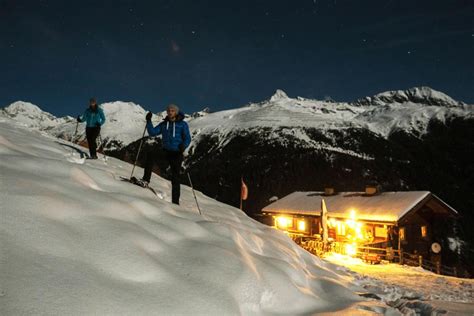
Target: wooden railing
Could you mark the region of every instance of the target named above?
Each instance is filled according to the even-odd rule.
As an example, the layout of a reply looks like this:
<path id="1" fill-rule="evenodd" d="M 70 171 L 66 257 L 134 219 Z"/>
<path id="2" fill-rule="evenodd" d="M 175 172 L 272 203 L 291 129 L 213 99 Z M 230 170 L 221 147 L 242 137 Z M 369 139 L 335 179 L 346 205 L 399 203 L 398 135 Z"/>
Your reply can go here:
<path id="1" fill-rule="evenodd" d="M 369 246 L 358 246 L 356 254 L 357 257 L 362 258 L 368 254 L 375 254 L 381 259 L 413 266 L 419 266 L 425 269 L 433 272 L 439 274 L 458 277 L 469 277 L 460 274 L 456 267 L 450 267 L 442 265 L 438 262 L 434 262 L 426 259 L 421 256 L 411 254 L 395 249 L 391 250 L 389 254 L 386 248 L 381 248 Z M 299 237 L 295 239 L 298 244 L 308 251 L 320 257 L 324 256 L 325 253 L 329 252 L 333 252 L 342 254 L 346 254 L 345 243 L 341 242 L 330 242 L 325 244 L 321 239 L 303 237 Z"/>
<path id="2" fill-rule="evenodd" d="M 427 259 L 419 255 L 410 254 L 403 251 L 402 256 L 402 263 L 414 266 L 419 266 L 425 269 L 433 272 L 438 274 L 451 276 L 458 277 L 468 277 L 460 273 L 456 267 L 451 267 L 443 265 L 439 262 L 435 262 Z"/>
<path id="3" fill-rule="evenodd" d="M 358 246 L 357 249 L 357 254 L 359 257 L 367 253 L 374 253 L 386 260 L 393 262 L 400 262 L 400 251 L 396 249 L 388 250 L 386 249 L 388 248 L 382 248 L 363 246 Z"/>

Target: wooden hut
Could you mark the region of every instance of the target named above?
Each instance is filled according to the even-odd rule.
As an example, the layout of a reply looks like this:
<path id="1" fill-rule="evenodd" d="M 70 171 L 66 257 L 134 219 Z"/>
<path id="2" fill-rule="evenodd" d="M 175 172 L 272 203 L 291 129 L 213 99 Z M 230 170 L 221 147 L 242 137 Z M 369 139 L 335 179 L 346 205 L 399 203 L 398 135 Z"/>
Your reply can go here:
<path id="1" fill-rule="evenodd" d="M 298 236 L 319 238 L 322 234 L 321 206 L 323 198 L 327 206 L 327 227 L 329 239 L 336 242 L 369 247 L 398 249 L 402 252 L 421 256 L 439 262 L 441 258 L 438 242 L 445 237 L 442 229 L 436 229 L 445 224 L 447 218 L 458 216 L 458 212 L 429 191 L 380 192 L 374 187 L 367 187 L 365 192 L 342 192 L 336 193 L 331 189 L 327 189 L 323 192 L 295 192 L 264 207 L 262 213 L 271 218 L 274 227 L 285 231 L 294 238 Z"/>

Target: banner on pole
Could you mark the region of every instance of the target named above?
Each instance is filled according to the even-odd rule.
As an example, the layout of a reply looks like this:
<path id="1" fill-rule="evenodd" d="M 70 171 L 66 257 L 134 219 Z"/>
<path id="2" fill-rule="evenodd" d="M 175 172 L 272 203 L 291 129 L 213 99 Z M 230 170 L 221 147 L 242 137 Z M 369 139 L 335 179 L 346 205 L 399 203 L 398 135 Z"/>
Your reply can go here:
<path id="1" fill-rule="evenodd" d="M 243 200 L 247 200 L 248 196 L 248 188 L 244 181 L 243 182 L 243 177 L 241 180 L 241 199 Z"/>
<path id="2" fill-rule="evenodd" d="M 324 199 L 322 199 L 321 202 L 321 218 L 323 234 L 323 242 L 326 243 L 327 243 L 328 239 L 328 224 L 327 226 L 328 218 L 327 213 L 328 213 L 326 204 Z"/>

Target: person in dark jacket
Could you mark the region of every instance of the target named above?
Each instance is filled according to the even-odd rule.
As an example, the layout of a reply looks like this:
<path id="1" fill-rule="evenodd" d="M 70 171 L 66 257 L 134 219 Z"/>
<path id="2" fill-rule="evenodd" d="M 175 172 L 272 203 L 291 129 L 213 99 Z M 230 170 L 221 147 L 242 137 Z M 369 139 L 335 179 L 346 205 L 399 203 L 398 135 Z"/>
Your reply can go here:
<path id="1" fill-rule="evenodd" d="M 77 117 L 77 122 L 86 122 L 86 136 L 88 143 L 90 154 L 90 159 L 97 159 L 96 149 L 97 149 L 96 139 L 100 133 L 101 127 L 105 122 L 105 116 L 103 111 L 98 105 L 95 99 L 91 98 L 89 101 L 89 107 L 85 111 L 83 115 Z"/>
<path id="2" fill-rule="evenodd" d="M 179 204 L 180 192 L 180 184 L 179 180 L 183 158 L 183 153 L 190 143 L 191 139 L 188 124 L 184 120 L 184 114 L 180 112 L 178 106 L 171 104 L 167 107 L 167 117 L 154 128 L 151 121 L 152 115 L 150 111 L 146 116 L 148 134 L 151 136 L 162 135 L 162 146 L 165 153 L 165 156 L 171 170 L 172 196 L 172 202 L 175 204 Z M 142 179 L 146 185 L 150 182 L 153 165 L 156 159 L 155 157 L 156 153 L 149 153 L 146 160 L 144 174 Z"/>

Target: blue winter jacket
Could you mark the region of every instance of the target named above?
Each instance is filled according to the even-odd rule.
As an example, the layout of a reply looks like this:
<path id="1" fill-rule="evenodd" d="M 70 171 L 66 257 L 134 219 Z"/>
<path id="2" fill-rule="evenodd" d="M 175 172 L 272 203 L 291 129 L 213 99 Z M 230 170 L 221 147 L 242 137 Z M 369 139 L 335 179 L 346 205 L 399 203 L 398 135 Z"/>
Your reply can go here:
<path id="1" fill-rule="evenodd" d="M 98 125 L 100 126 L 104 124 L 106 119 L 103 110 L 98 106 L 97 106 L 95 111 L 90 108 L 90 107 L 86 109 L 83 115 L 78 118 L 80 118 L 80 122 L 86 122 L 86 126 L 89 127 L 95 127 Z"/>
<path id="2" fill-rule="evenodd" d="M 167 117 L 154 128 L 153 125 L 149 120 L 146 125 L 149 136 L 163 135 L 162 136 L 163 149 L 170 151 L 179 151 L 180 144 L 184 144 L 184 148 L 188 147 L 191 141 L 191 138 L 188 125 L 184 120 L 184 114 L 180 111 L 175 121 L 170 121 Z"/>

